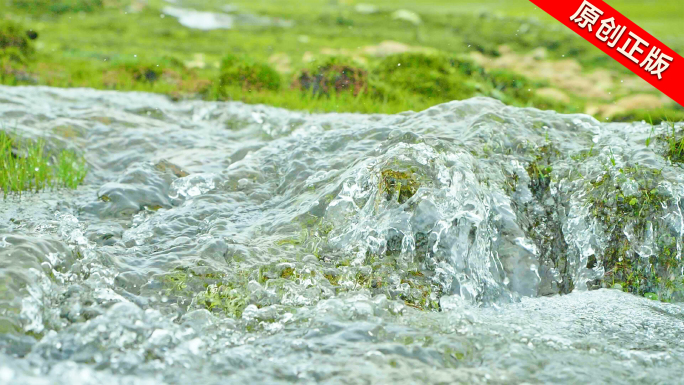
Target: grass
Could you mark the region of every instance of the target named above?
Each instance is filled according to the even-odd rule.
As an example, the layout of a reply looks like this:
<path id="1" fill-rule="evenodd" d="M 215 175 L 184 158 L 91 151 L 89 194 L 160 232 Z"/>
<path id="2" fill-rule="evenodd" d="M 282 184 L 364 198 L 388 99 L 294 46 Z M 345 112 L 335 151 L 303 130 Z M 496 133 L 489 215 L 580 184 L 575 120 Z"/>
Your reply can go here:
<path id="1" fill-rule="evenodd" d="M 70 12 L 92 12 L 101 9 L 104 4 L 104 0 L 53 0 L 49 1 L 37 0 L 10 0 L 11 4 L 18 9 L 22 9 L 28 12 L 38 14 L 43 14 L 47 13 L 60 14 Z"/>
<path id="2" fill-rule="evenodd" d="M 667 144 L 667 147 L 665 156 L 673 162 L 678 163 L 684 163 L 684 134 L 676 132 L 676 127 L 674 122 L 669 121 L 668 124 L 672 131 L 662 136 L 664 140 Z"/>
<path id="3" fill-rule="evenodd" d="M 73 152 L 68 150 L 63 150 L 57 153 L 53 154 L 46 150 L 45 144 L 43 140 L 19 142 L 0 130 L 0 186 L 3 191 L 4 198 L 13 193 L 21 194 L 24 190 L 36 192 L 49 188 L 67 188 L 74 189 L 84 180 L 87 170 L 84 159 Z"/>
<path id="4" fill-rule="evenodd" d="M 676 121 L 674 122 L 684 121 L 684 107 L 676 105 L 672 108 L 662 108 L 651 110 L 638 109 L 619 114 L 610 119 L 615 122 L 643 121 L 652 124 L 660 124 L 661 122 L 665 122 Z"/>
<path id="5" fill-rule="evenodd" d="M 196 98 L 243 101 L 311 111 L 370 112 L 393 113 L 408 110 L 419 110 L 447 101 L 481 95 L 495 97 L 509 104 L 568 112 L 582 112 L 591 100 L 574 94 L 569 102 L 550 102 L 534 96 L 535 90 L 548 85 L 511 72 L 485 71 L 473 65 L 469 74 L 463 66 L 470 52 L 477 51 L 494 56 L 499 55 L 499 46 L 504 43 L 520 53 L 544 46 L 552 59 L 574 58 L 587 68 L 608 68 L 619 73 L 628 74 L 623 67 L 525 1 L 450 2 L 442 0 L 428 2 L 376 1 L 378 13 L 362 14 L 355 11 L 355 1 L 234 1 L 240 11 L 295 22 L 291 28 L 242 25 L 232 30 L 199 31 L 182 27 L 174 17 L 160 17 L 167 2 L 151 0 L 137 11 L 126 0 L 14 0 L 5 3 L 8 11 L 1 23 L 21 23 L 23 27 L 13 29 L 15 37 L 26 40 L 21 32 L 29 29 L 38 34 L 37 41 L 25 41 L 31 54 L 10 60 L 18 48 L 4 47 L 0 82 L 7 84 L 39 84 L 52 86 L 144 91 L 166 94 L 174 98 Z M 363 47 L 375 45 L 388 39 L 440 54 L 378 58 L 361 53 Z M 334 79 L 354 82 L 359 74 L 369 74 L 363 83 L 354 83 L 351 91 L 335 86 L 333 92 L 318 92 L 310 87 L 301 87 L 302 80 Z M 665 24 L 673 21 L 671 16 L 680 6 L 678 1 L 670 0 L 649 8 L 649 19 L 664 16 Z M 418 12 L 423 23 L 417 27 L 391 17 L 393 10 L 405 8 Z M 184 2 L 184 6 L 210 11 L 219 11 L 224 2 L 216 0 Z M 325 67 L 329 56 L 322 52 L 335 52 L 346 60 L 336 65 L 348 67 L 319 70 L 318 66 Z M 662 28 L 675 38 L 664 40 L 676 47 L 680 42 L 678 28 Z M 610 2 L 619 9 L 631 9 L 629 0 Z M 459 62 L 459 66 L 444 65 L 443 59 Z M 352 80 L 339 75 L 355 72 Z M 405 68 L 397 68 L 397 63 L 405 63 Z"/>
<path id="6" fill-rule="evenodd" d="M 652 142 L 653 143 L 658 140 L 665 143 L 665 150 L 663 154 L 664 157 L 675 163 L 684 163 L 684 133 L 677 131 L 676 121 L 672 120 L 667 117 L 661 117 L 655 121 L 649 114 L 648 116 L 648 120 L 644 120 L 650 123 L 651 127 L 651 131 L 645 143 L 648 148 Z M 656 124 L 663 124 L 667 127 L 666 132 L 660 135 L 656 135 Z M 684 119 L 678 121 L 684 123 Z"/>

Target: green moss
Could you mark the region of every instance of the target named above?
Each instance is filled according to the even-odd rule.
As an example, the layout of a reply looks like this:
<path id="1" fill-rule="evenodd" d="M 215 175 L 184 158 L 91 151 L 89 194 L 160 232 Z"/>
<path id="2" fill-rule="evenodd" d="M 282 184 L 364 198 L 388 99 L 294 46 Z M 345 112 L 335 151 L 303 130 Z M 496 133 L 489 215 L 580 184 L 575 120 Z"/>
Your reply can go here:
<path id="1" fill-rule="evenodd" d="M 182 269 L 178 269 L 170 273 L 165 275 L 161 277 L 161 281 L 167 293 L 174 294 L 184 293 L 188 286 L 188 273 Z"/>
<path id="2" fill-rule="evenodd" d="M 240 318 L 249 301 L 249 295 L 246 290 L 246 285 L 236 287 L 232 285 L 216 284 L 208 287 L 205 291 L 200 293 L 196 299 L 198 304 L 204 307 L 210 311 L 222 312 L 235 318 Z"/>
<path id="3" fill-rule="evenodd" d="M 281 80 L 280 76 L 273 68 L 266 64 L 233 55 L 229 55 L 222 60 L 218 82 L 219 86 L 218 93 L 219 97 L 230 97 L 227 87 L 238 87 L 244 91 L 248 92 L 266 90 L 276 91 L 280 88 Z"/>
<path id="4" fill-rule="evenodd" d="M 121 65 L 122 69 L 132 76 L 133 80 L 139 82 L 144 82 L 153 83 L 158 80 L 159 80 L 163 73 L 163 68 L 158 64 L 132 63 L 128 63 Z"/>
<path id="5" fill-rule="evenodd" d="M 420 187 L 420 183 L 416 179 L 412 172 L 395 171 L 390 169 L 382 170 L 379 188 L 379 195 L 388 201 L 392 200 L 402 204 L 409 200 L 417 191 Z"/>
<path id="6" fill-rule="evenodd" d="M 597 154 L 594 151 L 594 144 L 592 144 L 591 148 L 588 150 L 583 150 L 578 153 L 578 154 L 571 156 L 571 160 L 572 159 L 577 162 L 582 162 Z"/>
<path id="7" fill-rule="evenodd" d="M 288 279 L 293 276 L 295 271 L 294 268 L 290 267 L 287 267 L 282 271 L 280 276 L 284 279 Z"/>
<path id="8" fill-rule="evenodd" d="M 532 91 L 538 87 L 546 84 L 540 83 L 536 83 L 531 81 L 522 75 L 499 69 L 488 71 L 482 75 L 490 87 L 495 90 L 489 92 L 490 96 L 495 97 L 509 103 L 523 105 L 534 99 L 534 94 Z M 502 98 L 497 93 L 503 94 Z"/>
<path id="9" fill-rule="evenodd" d="M 560 196 L 551 190 L 551 184 L 554 179 L 553 172 L 553 166 L 563 155 L 547 137 L 543 145 L 531 147 L 527 145 L 517 147 L 516 151 L 528 162 L 525 168 L 529 178 L 528 188 L 532 195 L 533 201 L 522 201 L 516 197 L 512 200 L 512 207 L 521 220 L 520 224 L 528 239 L 532 240 L 539 251 L 539 272 L 552 270 L 557 273 L 557 277 L 540 286 L 538 295 L 562 294 L 571 292 L 575 287 L 572 265 L 567 261 L 568 251 L 568 246 L 563 235 L 563 220 L 558 214 L 558 208 L 563 205 Z M 504 188 L 509 194 L 519 187 L 518 181 L 506 173 Z"/>
<path id="10" fill-rule="evenodd" d="M 438 299 L 441 294 L 440 292 L 434 293 L 437 295 L 433 295 L 433 287 L 429 282 L 413 279 L 403 279 L 402 282 L 409 285 L 410 289 L 409 293 L 402 293 L 399 298 L 403 300 L 406 305 L 423 311 L 430 310 L 439 310 L 440 307 Z"/>
<path id="11" fill-rule="evenodd" d="M 530 178 L 530 188 L 533 193 L 534 194 L 539 197 L 548 191 L 551 180 L 551 173 L 553 169 L 551 165 L 554 159 L 560 155 L 559 151 L 555 149 L 552 145 L 547 143 L 536 150 L 537 154 L 532 162 L 527 166 L 526 170 Z"/>
<path id="12" fill-rule="evenodd" d="M 676 203 L 669 195 L 663 195 L 658 186 L 662 179 L 660 171 L 640 166 L 636 166 L 608 172 L 598 182 L 594 183 L 590 194 L 591 212 L 603 225 L 609 240 L 601 258 L 605 273 L 603 286 L 610 287 L 618 284 L 626 291 L 641 295 L 649 293 L 658 293 L 661 298 L 666 299 L 683 296 L 677 282 L 682 276 L 682 262 L 674 255 L 677 245 L 676 234 L 670 234 L 670 229 L 661 219 L 668 207 Z M 651 232 L 658 235 L 652 255 L 640 255 L 635 249 L 637 245 L 645 240 Z M 636 193 L 627 196 L 622 190 L 623 183 L 636 183 L 637 187 Z"/>
<path id="13" fill-rule="evenodd" d="M 324 274 L 324 276 L 329 282 L 332 286 L 339 286 L 339 284 L 340 276 L 336 274 L 332 273 L 328 273 Z"/>
<path id="14" fill-rule="evenodd" d="M 320 64 L 315 64 L 309 68 L 302 70 L 295 79 L 292 86 L 303 91 L 309 92 L 315 95 L 329 95 L 333 93 L 349 92 L 355 96 L 367 89 L 368 77 L 367 71 L 338 58 L 333 57 Z"/>
<path id="15" fill-rule="evenodd" d="M 157 279 L 162 285 L 164 294 L 168 296 L 180 305 L 187 307 L 192 303 L 196 306 L 215 312 L 223 313 L 233 317 L 239 318 L 249 301 L 249 294 L 247 290 L 247 284 L 249 280 L 249 273 L 240 271 L 232 275 L 228 275 L 201 267 L 190 268 L 180 267 L 169 273 L 161 276 Z"/>
<path id="16" fill-rule="evenodd" d="M 645 297 L 651 300 L 657 300 L 659 299 L 658 294 L 649 292 L 650 293 L 645 293 L 644 296 Z"/>
<path id="17" fill-rule="evenodd" d="M 20 193 L 24 191 L 32 191 L 36 192 L 48 188 L 57 188 L 64 187 L 74 189 L 83 181 L 87 172 L 87 168 L 84 158 L 68 150 L 52 153 L 47 150 L 42 140 L 21 142 L 0 131 L 0 184 L 5 198 L 11 193 Z"/>
<path id="18" fill-rule="evenodd" d="M 276 241 L 276 245 L 280 246 L 285 245 L 300 245 L 302 242 L 302 240 L 298 238 L 286 238 L 288 239 L 283 239 Z"/>
<path id="19" fill-rule="evenodd" d="M 436 54 L 432 55 L 419 53 L 406 53 L 387 57 L 382 61 L 373 72 L 374 76 L 374 92 L 381 97 L 397 98 L 401 96 L 394 91 L 406 91 L 421 95 L 427 98 L 443 100 L 459 100 L 469 98 L 477 92 L 476 83 L 468 78 L 463 72 L 459 71 L 459 63 L 443 55 Z"/>
<path id="20" fill-rule="evenodd" d="M 221 273 L 210 271 L 205 271 L 199 268 L 177 267 L 170 273 L 162 275 L 157 278 L 162 285 L 166 294 L 173 296 L 184 297 L 187 299 L 191 298 L 196 292 L 207 289 L 210 285 L 218 283 L 226 276 Z"/>
<path id="21" fill-rule="evenodd" d="M 402 98 L 405 93 L 420 95 L 428 100 L 435 101 L 442 101 L 461 100 L 477 96 L 488 96 L 496 98 L 513 105 L 525 106 L 534 100 L 532 91 L 544 83 L 537 84 L 520 75 L 504 70 L 498 70 L 486 71 L 481 67 L 470 61 L 436 53 L 429 54 L 423 53 L 406 53 L 390 56 L 381 61 L 372 72 L 371 82 L 372 94 L 379 98 L 398 99 Z"/>

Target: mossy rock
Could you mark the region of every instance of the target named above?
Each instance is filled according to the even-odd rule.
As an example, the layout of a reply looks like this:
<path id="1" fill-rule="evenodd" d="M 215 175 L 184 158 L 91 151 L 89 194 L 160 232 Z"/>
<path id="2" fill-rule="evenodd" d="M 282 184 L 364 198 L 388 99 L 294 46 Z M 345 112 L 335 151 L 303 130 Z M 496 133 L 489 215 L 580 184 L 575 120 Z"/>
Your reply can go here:
<path id="1" fill-rule="evenodd" d="M 219 96 L 225 96 L 225 87 L 238 87 L 245 91 L 257 91 L 266 90 L 275 91 L 279 89 L 281 84 L 281 78 L 277 71 L 267 64 L 249 60 L 232 55 L 229 55 L 222 61 L 220 70 L 219 81 Z"/>
<path id="2" fill-rule="evenodd" d="M 121 66 L 133 79 L 134 81 L 139 82 L 153 83 L 157 81 L 161 76 L 163 72 L 163 68 L 158 65 L 150 64 L 125 64 Z"/>
<path id="3" fill-rule="evenodd" d="M 640 166 L 635 166 L 607 172 L 603 177 L 592 183 L 593 188 L 589 191 L 590 196 L 591 212 L 603 226 L 609 238 L 607 245 L 599 259 L 605 271 L 603 287 L 611 287 L 618 282 L 624 290 L 641 295 L 648 293 L 659 293 L 663 299 L 682 298 L 683 293 L 682 265 L 677 256 L 678 236 L 663 220 L 667 212 L 677 205 L 675 199 L 665 193 L 659 186 L 662 177 L 660 171 Z M 655 248 L 650 254 L 645 255 L 638 251 L 639 247 L 651 234 L 657 234 L 655 241 Z M 620 186 L 627 182 L 631 182 L 637 185 L 636 192 L 625 193 Z"/>
<path id="4" fill-rule="evenodd" d="M 428 98 L 434 98 L 450 100 L 459 99 L 466 99 L 473 96 L 477 93 L 476 83 L 465 74 L 479 71 L 469 63 L 462 66 L 460 62 L 442 55 L 417 53 L 405 53 L 389 56 L 382 60 L 373 72 L 374 86 L 375 91 L 382 97 L 393 96 L 385 94 L 394 90 L 406 91 L 424 96 Z"/>
<path id="5" fill-rule="evenodd" d="M 371 82 L 373 92 L 377 97 L 394 99 L 401 98 L 402 93 L 407 91 L 413 94 L 421 95 L 430 100 L 439 101 L 464 100 L 476 96 L 490 96 L 514 105 L 527 105 L 533 98 L 534 94 L 532 90 L 538 86 L 523 76 L 503 70 L 486 71 L 481 67 L 469 60 L 451 57 L 443 54 L 410 53 L 389 56 L 382 60 L 374 70 Z"/>
<path id="6" fill-rule="evenodd" d="M 409 171 L 405 172 L 388 169 L 383 171 L 382 170 L 379 188 L 379 195 L 388 201 L 392 200 L 402 204 L 409 200 L 417 191 L 421 184 L 416 179 L 412 172 Z"/>
<path id="7" fill-rule="evenodd" d="M 303 70 L 298 74 L 293 82 L 293 88 L 309 91 L 317 95 L 328 95 L 333 92 L 350 92 L 354 95 L 358 95 L 362 91 L 367 88 L 368 80 L 368 72 L 361 68 L 348 63 L 340 59 L 332 58 L 320 65 L 316 65 L 312 68 Z"/>
<path id="8" fill-rule="evenodd" d="M 546 144 L 536 149 L 536 155 L 533 161 L 528 164 L 526 170 L 530 179 L 530 189 L 537 198 L 541 198 L 548 191 L 551 181 L 551 173 L 553 169 L 552 165 L 555 158 L 556 159 L 562 154 L 550 144 Z"/>
<path id="9" fill-rule="evenodd" d="M 192 70 L 185 68 L 182 62 L 172 57 L 165 57 L 156 62 L 153 62 L 146 59 L 142 59 L 133 61 L 119 62 L 114 67 L 102 72 L 102 83 L 105 88 L 118 89 L 126 89 L 142 87 L 147 87 L 161 83 L 165 84 L 180 85 L 185 81 L 192 82 L 196 77 Z"/>

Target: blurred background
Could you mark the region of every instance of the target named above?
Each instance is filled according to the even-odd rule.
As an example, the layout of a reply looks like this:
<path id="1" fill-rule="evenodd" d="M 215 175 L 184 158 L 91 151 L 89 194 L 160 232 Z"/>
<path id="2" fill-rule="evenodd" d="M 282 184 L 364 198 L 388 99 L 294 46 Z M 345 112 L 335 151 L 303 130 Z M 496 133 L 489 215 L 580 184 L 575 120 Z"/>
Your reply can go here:
<path id="1" fill-rule="evenodd" d="M 175 99 L 237 100 L 301 110 L 394 113 L 407 110 L 420 110 L 442 102 L 487 95 L 514 106 L 528 106 L 568 113 L 587 113 L 603 120 L 621 121 L 640 120 L 684 120 L 684 109 L 526 0 L 444 0 L 422 1 L 392 0 L 60 0 L 0 0 L 0 82 L 9 85 L 39 85 L 145 91 L 166 94 Z M 611 0 L 607 2 L 679 53 L 684 53 L 684 3 L 680 0 Z"/>

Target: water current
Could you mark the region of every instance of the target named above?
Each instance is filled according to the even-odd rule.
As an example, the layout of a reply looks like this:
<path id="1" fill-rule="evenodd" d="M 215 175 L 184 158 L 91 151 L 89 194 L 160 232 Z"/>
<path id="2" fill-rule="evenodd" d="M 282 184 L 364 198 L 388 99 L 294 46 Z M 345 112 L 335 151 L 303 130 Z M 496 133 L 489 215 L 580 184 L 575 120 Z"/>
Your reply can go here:
<path id="1" fill-rule="evenodd" d="M 0 202 L 0 384 L 89 384 L 364 383 L 469 384 L 553 383 L 682 384 L 684 325 L 682 254 L 684 171 L 664 156 L 664 142 L 656 139 L 670 128 L 642 123 L 601 123 L 592 117 L 510 107 L 490 98 L 476 98 L 395 115 L 313 114 L 234 102 L 174 101 L 152 94 L 39 87 L 0 87 L 0 119 L 6 131 L 25 138 L 46 138 L 51 148 L 69 148 L 84 154 L 90 169 L 82 187 L 13 195 Z"/>

